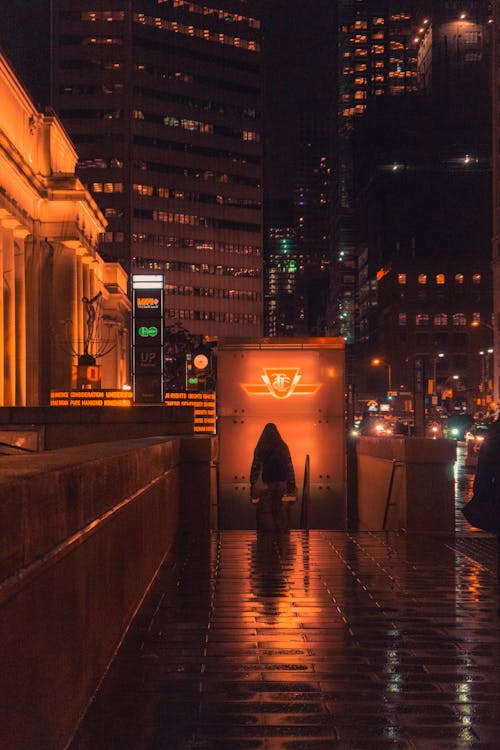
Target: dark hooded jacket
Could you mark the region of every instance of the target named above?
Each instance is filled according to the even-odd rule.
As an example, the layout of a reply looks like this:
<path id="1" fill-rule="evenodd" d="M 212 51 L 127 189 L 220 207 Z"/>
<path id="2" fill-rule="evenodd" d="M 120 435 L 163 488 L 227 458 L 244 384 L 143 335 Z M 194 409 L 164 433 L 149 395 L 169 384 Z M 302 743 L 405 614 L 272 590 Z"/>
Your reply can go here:
<path id="1" fill-rule="evenodd" d="M 250 474 L 250 484 L 253 485 L 257 480 L 259 473 L 263 467 L 266 460 L 271 454 L 280 453 L 286 466 L 286 493 L 293 493 L 295 490 L 295 476 L 289 448 L 282 438 L 276 426 L 272 423 L 268 423 L 264 428 L 255 448 Z M 262 481 L 266 481 L 265 476 Z"/>
<path id="2" fill-rule="evenodd" d="M 491 489 L 491 484 L 500 485 L 500 421 L 496 420 L 489 428 L 478 455 L 478 463 L 473 488 L 475 493 L 480 494 Z"/>

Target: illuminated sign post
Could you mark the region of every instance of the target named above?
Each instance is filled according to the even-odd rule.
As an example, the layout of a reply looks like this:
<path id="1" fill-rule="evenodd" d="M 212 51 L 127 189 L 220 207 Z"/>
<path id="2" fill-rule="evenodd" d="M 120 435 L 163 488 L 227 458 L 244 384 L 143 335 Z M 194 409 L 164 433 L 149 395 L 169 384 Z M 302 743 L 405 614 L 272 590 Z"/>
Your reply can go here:
<path id="1" fill-rule="evenodd" d="M 163 403 L 164 355 L 163 351 L 164 337 L 164 275 L 132 275 L 133 310 L 133 383 L 134 401 L 138 403 Z"/>

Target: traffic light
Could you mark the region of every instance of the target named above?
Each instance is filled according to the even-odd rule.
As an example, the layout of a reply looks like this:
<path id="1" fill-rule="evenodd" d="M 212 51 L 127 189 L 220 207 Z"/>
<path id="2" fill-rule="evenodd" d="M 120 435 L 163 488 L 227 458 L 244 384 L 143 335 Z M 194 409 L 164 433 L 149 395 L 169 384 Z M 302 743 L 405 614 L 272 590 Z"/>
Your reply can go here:
<path id="1" fill-rule="evenodd" d="M 186 355 L 186 391 L 200 391 L 205 390 L 207 377 L 211 369 L 211 352 L 203 349 L 200 349 L 192 353 Z"/>

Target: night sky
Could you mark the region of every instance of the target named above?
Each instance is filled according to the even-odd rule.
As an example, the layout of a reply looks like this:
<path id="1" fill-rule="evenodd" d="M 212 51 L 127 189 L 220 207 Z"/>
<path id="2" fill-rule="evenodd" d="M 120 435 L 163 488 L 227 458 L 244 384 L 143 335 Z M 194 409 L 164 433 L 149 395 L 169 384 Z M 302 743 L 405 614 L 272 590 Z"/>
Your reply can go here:
<path id="1" fill-rule="evenodd" d="M 50 96 L 49 72 L 50 68 L 50 17 L 49 12 L 50 0 L 1 0 L 0 7 L 0 47 L 10 62 L 36 104 L 42 106 L 49 104 Z"/>

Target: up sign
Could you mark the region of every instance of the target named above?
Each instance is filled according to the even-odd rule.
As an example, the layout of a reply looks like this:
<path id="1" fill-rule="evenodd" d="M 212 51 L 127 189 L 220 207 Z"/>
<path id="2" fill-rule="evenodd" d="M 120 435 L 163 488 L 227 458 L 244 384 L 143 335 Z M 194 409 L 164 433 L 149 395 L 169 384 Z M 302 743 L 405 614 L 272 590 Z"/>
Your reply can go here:
<path id="1" fill-rule="evenodd" d="M 163 399 L 163 361 L 164 313 L 164 280 L 162 275 L 134 275 L 132 279 L 133 291 L 133 368 L 134 401 L 140 403 L 161 403 Z"/>

